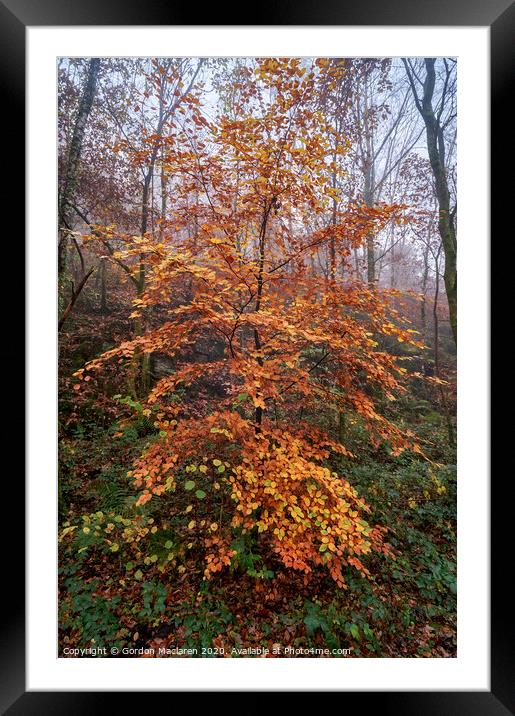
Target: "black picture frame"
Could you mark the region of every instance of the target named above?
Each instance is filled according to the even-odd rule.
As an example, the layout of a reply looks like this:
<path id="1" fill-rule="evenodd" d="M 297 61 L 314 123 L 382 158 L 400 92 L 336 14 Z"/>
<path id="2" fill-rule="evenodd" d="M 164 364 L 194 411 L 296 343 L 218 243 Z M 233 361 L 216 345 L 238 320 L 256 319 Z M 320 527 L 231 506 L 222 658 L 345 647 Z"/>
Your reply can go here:
<path id="1" fill-rule="evenodd" d="M 194 25 L 200 14 L 207 25 L 308 25 L 417 26 L 489 26 L 491 35 L 491 136 L 499 141 L 492 144 L 491 162 L 492 176 L 504 165 L 513 166 L 509 159 L 512 143 L 498 139 L 512 136 L 512 115 L 508 111 L 510 80 L 514 69 L 515 5 L 506 0 L 389 0 L 370 0 L 345 4 L 337 0 L 299 0 L 295 2 L 275 0 L 256 5 L 252 16 L 242 20 L 241 11 L 217 4 L 200 8 L 155 0 L 0 0 L 0 76 L 6 125 L 1 136 L 16 139 L 16 160 L 9 163 L 9 179 L 4 196 L 5 206 L 9 208 L 11 237 L 20 235 L 23 229 L 20 219 L 24 214 L 20 188 L 25 183 L 23 137 L 19 137 L 25 122 L 25 39 L 27 26 L 108 25 Z M 347 692 L 344 697 L 346 710 L 358 698 L 360 705 L 382 713 L 415 716 L 428 714 L 441 716 L 483 714 L 490 716 L 515 715 L 515 641 L 513 637 L 512 597 L 506 586 L 506 548 L 511 536 L 511 502 L 500 495 L 505 486 L 497 479 L 492 485 L 492 520 L 491 667 L 491 692 Z M 89 714 L 119 711 L 119 692 L 25 692 L 25 581 L 21 537 L 17 549 L 4 545 L 3 558 L 4 593 L 9 593 L 9 604 L 2 611 L 0 678 L 0 708 L 12 716 L 32 714 Z M 7 311 L 3 329 L 11 336 L 3 351 L 4 375 L 8 375 L 24 344 L 23 320 Z M 511 182 L 498 181 L 491 195 L 492 237 L 505 212 L 504 207 L 512 205 Z M 19 506 L 25 502 L 24 487 L 18 460 L 17 476 L 9 481 L 9 504 Z M 5 291 L 22 303 L 19 272 L 7 271 Z M 13 417 L 13 430 L 22 436 L 23 400 L 18 388 L 11 404 L 19 406 Z M 257 693 L 247 703 L 244 713 L 264 711 L 264 693 Z M 17 248 L 16 266 L 25 260 L 23 242 L 18 241 Z M 130 693 L 131 701 L 140 700 L 138 694 Z"/>

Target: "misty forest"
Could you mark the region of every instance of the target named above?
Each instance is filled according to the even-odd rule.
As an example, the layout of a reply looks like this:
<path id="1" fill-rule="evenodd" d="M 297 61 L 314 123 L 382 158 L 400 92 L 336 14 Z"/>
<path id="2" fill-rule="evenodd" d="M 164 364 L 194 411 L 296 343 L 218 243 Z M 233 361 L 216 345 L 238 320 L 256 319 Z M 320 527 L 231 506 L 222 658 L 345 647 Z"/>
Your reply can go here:
<path id="1" fill-rule="evenodd" d="M 457 293 L 456 266 L 456 58 L 60 58 L 57 69 L 58 115 L 58 224 L 59 450 L 58 507 L 59 656 L 177 657 L 456 657 L 456 377 Z"/>

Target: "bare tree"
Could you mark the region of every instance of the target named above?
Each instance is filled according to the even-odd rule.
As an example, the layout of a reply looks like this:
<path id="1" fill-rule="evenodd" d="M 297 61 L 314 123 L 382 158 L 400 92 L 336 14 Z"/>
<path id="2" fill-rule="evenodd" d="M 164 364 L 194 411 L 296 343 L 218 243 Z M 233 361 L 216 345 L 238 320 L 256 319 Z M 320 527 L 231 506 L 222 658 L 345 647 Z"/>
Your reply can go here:
<path id="1" fill-rule="evenodd" d="M 441 87 L 440 96 L 435 102 L 435 90 L 437 83 L 434 58 L 424 58 L 425 77 L 421 78 L 422 69 L 409 59 L 403 59 L 407 75 L 416 106 L 424 121 L 426 131 L 428 154 L 435 182 L 435 188 L 439 210 L 438 228 L 442 241 L 445 259 L 444 281 L 449 309 L 450 322 L 454 340 L 457 344 L 457 281 L 456 260 L 457 252 L 456 229 L 456 218 L 457 204 L 451 205 L 451 196 L 449 185 L 446 149 L 445 131 L 453 122 L 456 116 L 454 108 L 455 84 L 455 63 L 451 60 L 443 59 L 444 72 L 439 83 Z"/>
<path id="2" fill-rule="evenodd" d="M 407 93 L 399 82 L 398 73 L 389 62 L 374 60 L 360 60 L 355 74 L 356 85 L 352 107 L 357 134 L 355 145 L 355 158 L 360 166 L 363 177 L 363 199 L 366 205 L 372 207 L 380 200 L 385 190 L 404 160 L 415 147 L 422 133 L 410 110 Z M 381 252 L 380 258 L 376 254 L 375 238 L 368 236 L 366 245 L 367 282 L 373 287 L 378 279 L 376 267 L 379 259 L 384 257 L 397 242 L 391 235 L 390 242 Z"/>

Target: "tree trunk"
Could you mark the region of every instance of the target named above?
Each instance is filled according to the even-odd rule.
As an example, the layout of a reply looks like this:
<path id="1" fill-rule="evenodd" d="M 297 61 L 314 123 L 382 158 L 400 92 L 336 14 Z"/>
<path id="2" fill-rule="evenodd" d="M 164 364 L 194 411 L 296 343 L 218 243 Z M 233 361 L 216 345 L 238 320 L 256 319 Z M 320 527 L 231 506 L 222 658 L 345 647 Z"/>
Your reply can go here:
<path id="1" fill-rule="evenodd" d="M 341 445 L 345 443 L 346 423 L 345 418 L 345 414 L 342 410 L 338 410 L 338 439 Z"/>
<path id="2" fill-rule="evenodd" d="M 429 254 L 429 244 L 427 244 L 424 251 L 424 269 L 422 279 L 422 290 L 421 313 L 421 324 L 423 335 L 425 335 L 427 330 L 426 307 L 426 301 L 427 285 L 429 270 L 429 264 L 428 260 Z"/>
<path id="3" fill-rule="evenodd" d="M 60 276 L 64 271 L 66 266 L 66 251 L 69 227 L 70 204 L 75 192 L 84 135 L 95 94 L 100 62 L 100 58 L 92 58 L 89 62 L 86 82 L 79 106 L 78 113 L 69 147 L 62 191 L 59 200 L 58 210 L 59 232 L 58 257 L 58 272 Z"/>
<path id="4" fill-rule="evenodd" d="M 254 312 L 260 312 L 264 283 L 264 268 L 267 224 L 272 206 L 273 200 L 271 200 L 265 204 L 260 230 L 259 241 L 259 259 L 257 281 L 256 302 Z M 255 408 L 255 432 L 260 434 L 263 414 L 263 409 L 260 405 Z M 262 346 L 258 329 L 254 328 L 254 343 L 257 352 L 261 351 Z M 257 363 L 261 368 L 264 364 L 262 356 L 258 356 Z M 257 391 L 256 397 L 262 397 L 261 393 Z"/>
<path id="5" fill-rule="evenodd" d="M 440 248 L 435 258 L 435 274 L 436 280 L 433 307 L 434 335 L 434 353 L 435 375 L 438 379 L 440 376 L 439 345 L 439 330 L 438 309 L 439 287 L 439 262 Z M 449 443 L 452 449 L 455 447 L 455 437 L 448 403 L 443 385 L 438 386 L 441 398 L 441 402 L 446 423 Z"/>
<path id="6" fill-rule="evenodd" d="M 448 302 L 450 323 L 455 344 L 457 344 L 457 276 L 456 265 L 457 249 L 456 232 L 454 222 L 455 208 L 451 214 L 450 203 L 450 195 L 446 173 L 445 158 L 445 149 L 443 128 L 440 122 L 440 117 L 435 114 L 432 104 L 436 79 L 434 58 L 425 58 L 426 77 L 424 81 L 422 99 L 419 100 L 409 65 L 403 59 L 417 107 L 425 123 L 428 153 L 434 179 L 439 211 L 438 229 L 441 236 L 445 259 L 444 280 Z"/>
<path id="7" fill-rule="evenodd" d="M 151 210 L 150 199 L 153 195 L 153 183 L 156 163 L 160 147 L 158 142 L 155 142 L 150 156 L 148 169 L 144 177 L 142 194 L 141 226 L 140 231 L 142 237 L 147 232 Z M 137 383 L 138 373 L 141 377 L 141 388 L 144 394 L 150 388 L 151 368 L 151 353 L 142 353 L 137 349 L 133 356 L 129 377 L 129 389 L 136 398 L 138 388 Z M 169 120 L 178 104 L 179 99 L 175 99 L 167 109 L 165 105 L 165 99 L 161 90 L 159 96 L 159 112 L 157 125 L 155 133 L 155 138 L 161 138 L 165 124 Z M 138 298 L 142 296 L 145 290 L 146 280 L 146 272 L 143 255 L 141 255 L 137 280 L 137 294 Z M 137 337 L 144 334 L 147 317 L 143 315 L 135 320 L 134 332 Z M 192 87 L 203 61 L 199 60 L 196 70 L 187 88 L 181 96 L 188 94 Z M 164 191 L 161 186 L 161 199 L 163 212 L 166 211 L 166 200 Z M 165 171 L 163 168 L 161 176 L 163 181 Z M 151 219 L 153 234 L 153 213 Z"/>
<path id="8" fill-rule="evenodd" d="M 438 310 L 439 288 L 440 277 L 439 270 L 439 260 L 440 249 L 435 258 L 435 289 L 433 303 L 433 323 L 434 345 L 434 363 L 435 375 L 439 377 L 439 327 Z"/>
<path id="9" fill-rule="evenodd" d="M 368 234 L 366 240 L 367 272 L 367 282 L 370 288 L 374 288 L 376 283 L 375 262 L 375 248 L 373 234 Z M 373 188 L 373 184 L 374 180 L 373 175 L 374 174 L 372 165 L 369 159 L 365 174 L 364 201 L 367 207 L 373 207 L 374 203 Z"/>
<path id="10" fill-rule="evenodd" d="M 138 378 L 140 378 L 142 394 L 146 393 L 150 385 L 150 354 L 143 353 L 137 348 L 133 355 L 128 377 L 128 386 L 131 396 L 136 400 L 139 396 Z M 158 147 L 157 142 L 153 148 L 150 158 L 148 168 L 144 178 L 142 190 L 142 201 L 140 233 L 143 238 L 148 230 L 148 222 L 150 210 L 150 199 L 156 160 L 158 153 Z M 143 254 L 140 258 L 136 287 L 137 298 L 141 298 L 145 290 L 146 278 L 146 271 Z M 146 317 L 140 315 L 134 321 L 134 333 L 136 337 L 142 336 L 145 330 L 145 323 Z M 163 108 L 161 103 L 156 136 L 161 136 L 163 125 Z"/>
<path id="11" fill-rule="evenodd" d="M 106 273 L 107 275 L 107 261 L 106 257 L 101 257 L 101 269 L 100 273 L 101 277 L 101 313 L 105 315 L 108 311 L 107 300 Z"/>
<path id="12" fill-rule="evenodd" d="M 329 275 L 332 282 L 336 279 L 336 243 L 334 234 L 333 233 L 330 243 L 330 266 Z M 332 173 L 332 187 L 335 191 L 337 184 L 337 175 L 336 166 L 338 145 L 336 142 L 335 150 L 333 156 L 334 167 Z M 332 204 L 332 216 L 331 221 L 333 228 L 336 227 L 337 221 L 337 199 L 333 195 Z"/>
<path id="13" fill-rule="evenodd" d="M 165 168 L 161 166 L 161 173 L 160 177 L 161 183 L 161 218 L 162 222 L 166 221 L 167 207 L 167 197 L 168 183 L 168 179 Z M 162 223 L 161 226 L 161 235 L 163 235 L 164 223 Z"/>

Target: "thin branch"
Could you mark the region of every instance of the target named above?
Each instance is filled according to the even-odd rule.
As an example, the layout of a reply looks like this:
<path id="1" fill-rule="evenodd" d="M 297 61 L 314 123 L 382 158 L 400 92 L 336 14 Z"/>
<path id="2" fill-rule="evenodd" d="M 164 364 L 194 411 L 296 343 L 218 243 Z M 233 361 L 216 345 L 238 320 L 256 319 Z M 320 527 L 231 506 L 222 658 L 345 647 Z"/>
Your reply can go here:
<path id="1" fill-rule="evenodd" d="M 73 308 L 80 294 L 89 278 L 95 270 L 95 267 L 93 267 L 83 276 L 76 290 L 72 282 L 72 293 L 71 298 L 60 319 L 58 323 L 58 331 L 62 331 L 61 330 L 66 320 Z"/>

